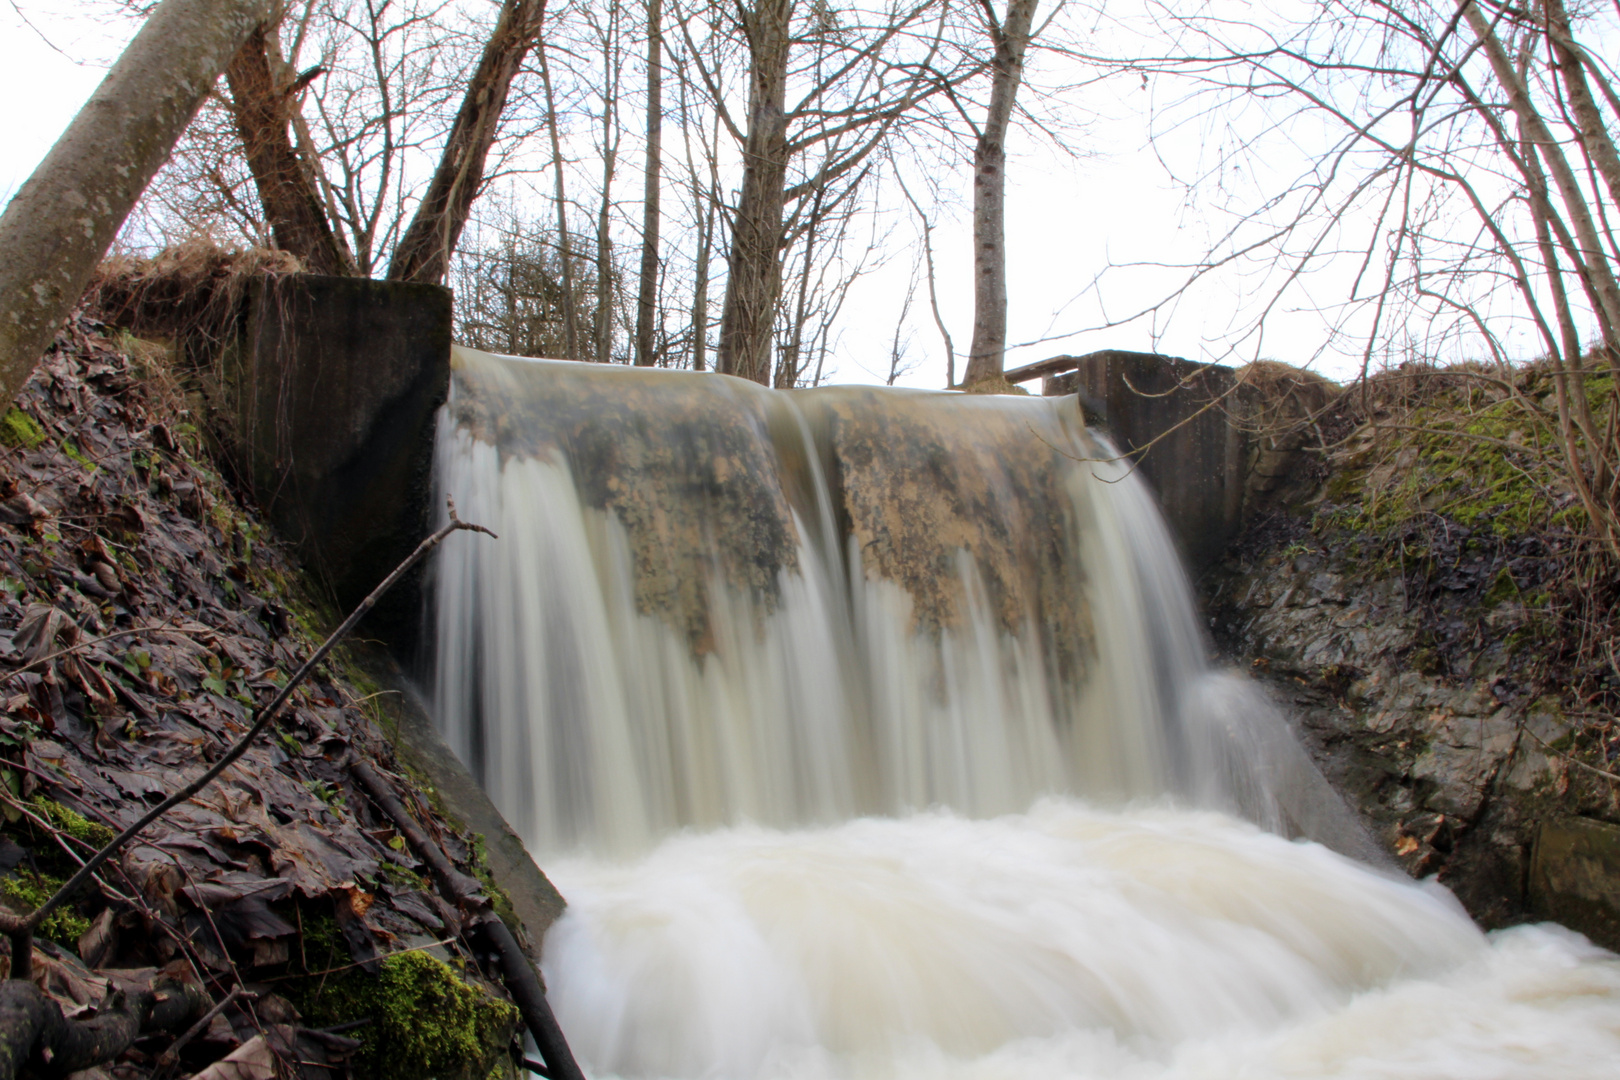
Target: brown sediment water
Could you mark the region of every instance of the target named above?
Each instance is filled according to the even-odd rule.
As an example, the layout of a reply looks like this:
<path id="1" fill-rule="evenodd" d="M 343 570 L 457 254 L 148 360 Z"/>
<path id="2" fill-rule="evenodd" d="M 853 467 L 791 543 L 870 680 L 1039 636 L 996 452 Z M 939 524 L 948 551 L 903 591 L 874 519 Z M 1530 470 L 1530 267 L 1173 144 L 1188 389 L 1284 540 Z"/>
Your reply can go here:
<path id="1" fill-rule="evenodd" d="M 1443 889 L 1396 878 L 1294 741 L 1282 716 L 1240 676 L 1210 669 L 1185 578 L 1149 493 L 1067 400 L 845 387 L 781 393 L 722 376 L 503 358 L 457 349 L 451 400 L 441 418 L 436 481 L 464 515 L 499 532 L 498 543 L 447 545 L 434 572 L 435 701 L 441 727 L 571 902 L 545 945 L 551 997 L 582 1061 L 597 1075 L 692 1077 L 1471 1076 L 1600 1075 L 1620 1047 L 1620 972 L 1613 957 L 1554 927 L 1482 935 Z"/>

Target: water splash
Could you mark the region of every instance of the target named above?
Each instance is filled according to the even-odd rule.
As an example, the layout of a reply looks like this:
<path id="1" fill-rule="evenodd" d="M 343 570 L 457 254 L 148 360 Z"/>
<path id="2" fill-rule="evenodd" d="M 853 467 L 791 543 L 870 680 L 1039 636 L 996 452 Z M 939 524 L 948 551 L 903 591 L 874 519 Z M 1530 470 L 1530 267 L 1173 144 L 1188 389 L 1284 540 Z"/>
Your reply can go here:
<path id="1" fill-rule="evenodd" d="M 572 906 L 546 941 L 546 972 L 560 1020 L 594 1075 L 789 1078 L 1001 1078 L 1508 1077 L 1607 1077 L 1620 1047 L 1620 960 L 1557 928 L 1521 928 L 1486 939 L 1445 890 L 1378 873 L 1316 845 L 1289 842 L 1223 815 L 1169 810 L 1105 811 L 1054 798 L 1024 815 L 973 821 L 944 812 L 792 832 L 747 827 L 674 838 L 634 864 L 569 859 L 547 866 Z"/>

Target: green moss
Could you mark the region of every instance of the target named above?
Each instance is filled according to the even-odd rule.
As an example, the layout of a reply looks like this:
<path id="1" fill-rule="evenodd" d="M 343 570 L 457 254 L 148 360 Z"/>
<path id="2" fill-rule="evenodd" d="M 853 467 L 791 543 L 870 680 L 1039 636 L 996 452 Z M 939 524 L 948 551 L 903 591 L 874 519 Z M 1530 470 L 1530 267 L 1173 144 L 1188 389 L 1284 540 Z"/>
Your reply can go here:
<path id="1" fill-rule="evenodd" d="M 461 977 L 450 965 L 422 951 L 395 953 L 383 960 L 375 977 L 358 969 L 325 979 L 323 984 L 307 988 L 297 1003 L 309 1022 L 322 1026 L 369 1018 L 372 1022 L 353 1033 L 364 1043 L 354 1062 L 355 1075 L 365 1080 L 483 1080 L 501 1065 L 519 1018 L 514 1006 Z"/>
<path id="2" fill-rule="evenodd" d="M 1510 571 L 1505 567 L 1498 572 L 1484 596 L 1484 603 L 1488 606 L 1495 606 L 1522 597 L 1517 583 Z"/>
<path id="3" fill-rule="evenodd" d="M 0 880 L 0 893 L 21 914 L 32 912 L 48 900 L 65 882 L 61 879 L 19 868 L 13 875 Z M 39 936 L 71 948 L 76 948 L 78 939 L 91 928 L 89 921 L 64 904 L 55 910 L 42 921 L 36 932 Z"/>
<path id="4" fill-rule="evenodd" d="M 1386 537 L 1420 514 L 1438 514 L 1469 528 L 1506 538 L 1555 527 L 1581 532 L 1587 523 L 1584 509 L 1565 495 L 1562 452 L 1544 438 L 1546 418 L 1532 415 L 1519 400 L 1508 398 L 1486 403 L 1476 390 L 1465 387 L 1445 391 L 1401 418 L 1400 427 L 1376 429 L 1376 445 L 1344 462 L 1326 487 L 1326 498 L 1337 507 L 1331 523 Z M 1593 376 L 1587 386 L 1601 428 L 1611 386 L 1607 376 Z"/>
<path id="5" fill-rule="evenodd" d="M 35 795 L 30 801 L 35 810 L 57 829 L 95 849 L 99 849 L 112 841 L 116 834 L 112 829 L 102 824 L 91 821 L 72 809 L 40 795 Z"/>
<path id="6" fill-rule="evenodd" d="M 71 459 L 85 468 L 92 470 L 97 468 L 96 464 L 80 451 L 71 440 L 63 440 L 59 448 Z"/>
<path id="7" fill-rule="evenodd" d="M 423 876 L 387 860 L 379 860 L 379 877 L 393 887 L 431 892 L 432 884 Z M 404 847 L 402 839 L 396 836 L 394 840 L 399 840 Z"/>
<path id="8" fill-rule="evenodd" d="M 516 913 L 510 897 L 497 883 L 487 861 L 487 853 L 483 836 L 475 833 L 472 838 L 472 856 L 470 867 L 474 875 L 481 883 L 495 913 L 515 935 L 521 933 L 522 924 Z"/>
<path id="9" fill-rule="evenodd" d="M 13 406 L 0 417 L 0 443 L 10 447 L 36 448 L 46 440 L 45 432 L 33 418 L 19 408 Z"/>
<path id="10" fill-rule="evenodd" d="M 1433 648 L 1421 648 L 1413 651 L 1408 658 L 1408 665 L 1410 669 L 1426 675 L 1434 676 L 1443 673 L 1443 661 L 1438 651 Z"/>
<path id="11" fill-rule="evenodd" d="M 301 933 L 299 955 L 305 974 L 312 974 L 347 965 L 349 961 L 349 951 L 336 920 L 329 914 L 310 915 L 307 911 L 298 918 Z"/>

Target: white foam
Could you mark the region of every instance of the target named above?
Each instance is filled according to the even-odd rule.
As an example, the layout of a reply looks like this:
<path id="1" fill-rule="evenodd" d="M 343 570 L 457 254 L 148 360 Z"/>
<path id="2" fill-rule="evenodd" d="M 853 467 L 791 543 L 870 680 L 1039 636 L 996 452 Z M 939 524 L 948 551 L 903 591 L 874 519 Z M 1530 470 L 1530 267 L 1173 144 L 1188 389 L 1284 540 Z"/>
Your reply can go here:
<path id="1" fill-rule="evenodd" d="M 792 832 L 745 827 L 675 837 L 634 862 L 574 859 L 547 866 L 571 906 L 546 941 L 546 972 L 554 1006 L 574 1048 L 594 1076 L 824 1080 L 1037 1080 L 1044 1077 L 1612 1077 L 1620 1054 L 1620 960 L 1559 928 L 1526 927 L 1486 937 L 1477 930 L 1446 891 L 1377 872 L 1317 845 L 1284 840 L 1218 813 L 1157 808 L 1110 812 L 1055 798 L 1022 815 L 976 821 L 941 812 Z"/>

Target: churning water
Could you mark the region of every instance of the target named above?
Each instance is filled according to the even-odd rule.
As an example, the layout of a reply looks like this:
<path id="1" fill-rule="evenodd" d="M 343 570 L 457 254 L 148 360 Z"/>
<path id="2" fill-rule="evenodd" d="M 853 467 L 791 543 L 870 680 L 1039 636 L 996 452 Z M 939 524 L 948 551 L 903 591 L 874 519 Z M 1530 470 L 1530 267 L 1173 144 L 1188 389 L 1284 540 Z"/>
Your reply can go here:
<path id="1" fill-rule="evenodd" d="M 597 1076 L 711 1078 L 1454 1076 L 1614 1076 L 1620 1060 L 1620 961 L 1553 927 L 1482 936 L 1447 894 L 1351 859 L 1374 850 L 1262 696 L 1237 677 L 1208 670 L 1185 579 L 1146 491 L 1079 422 L 1074 402 L 845 388 L 783 394 L 721 377 L 506 359 L 462 350 L 439 438 L 438 481 L 466 516 L 500 532 L 500 541 L 456 542 L 441 555 L 435 592 L 437 707 L 446 732 L 571 903 L 545 943 L 550 996 L 583 1064 Z"/>

